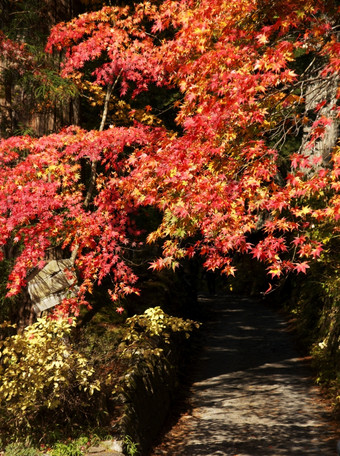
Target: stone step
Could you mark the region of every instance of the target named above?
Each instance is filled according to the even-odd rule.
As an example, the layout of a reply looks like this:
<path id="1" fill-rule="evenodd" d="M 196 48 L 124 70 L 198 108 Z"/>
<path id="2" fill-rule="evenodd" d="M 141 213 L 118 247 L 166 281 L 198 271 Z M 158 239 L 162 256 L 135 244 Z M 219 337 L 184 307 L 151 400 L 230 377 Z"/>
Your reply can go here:
<path id="1" fill-rule="evenodd" d="M 121 441 L 111 440 L 105 440 L 107 441 L 102 441 L 98 443 L 98 445 L 88 448 L 86 453 L 85 456 L 124 456 L 123 452 L 122 443 Z"/>

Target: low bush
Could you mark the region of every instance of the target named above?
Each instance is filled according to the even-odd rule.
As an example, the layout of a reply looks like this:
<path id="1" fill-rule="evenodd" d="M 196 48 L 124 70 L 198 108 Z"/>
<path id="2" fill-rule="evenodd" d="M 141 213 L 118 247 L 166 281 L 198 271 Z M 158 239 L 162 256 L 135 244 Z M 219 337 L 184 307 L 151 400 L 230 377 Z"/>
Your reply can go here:
<path id="1" fill-rule="evenodd" d="M 171 350 L 171 342 L 175 336 L 188 337 L 191 330 L 198 325 L 194 321 L 168 316 L 159 307 L 147 309 L 144 313 L 127 319 L 125 323 L 113 324 L 99 320 L 77 329 L 74 319 L 62 319 L 40 318 L 35 324 L 28 326 L 17 334 L 9 336 L 0 342 L 0 425 L 2 441 L 2 447 L 17 441 L 24 441 L 28 438 L 37 446 L 44 444 L 53 449 L 53 455 L 58 456 L 64 451 L 71 451 L 73 456 L 78 456 L 81 449 L 77 443 L 78 436 L 113 432 L 120 437 L 125 433 L 120 422 L 133 381 L 136 377 L 145 378 L 144 374 L 153 370 L 160 361 L 163 366 L 169 364 L 168 354 Z M 76 443 L 71 445 L 66 441 L 70 436 Z"/>
<path id="2" fill-rule="evenodd" d="M 71 329 L 75 324 L 74 320 L 40 318 L 35 324 L 27 327 L 20 333 L 6 338 L 0 344 L 0 373 L 1 377 L 0 390 L 0 403 L 3 425 L 10 429 L 30 429 L 36 417 L 44 411 L 57 409 L 67 414 L 70 408 L 70 399 L 76 395 L 79 401 L 75 406 L 86 406 L 86 399 L 99 389 L 99 383 L 94 377 L 94 370 L 87 358 L 78 352 L 70 342 Z M 82 396 L 77 393 L 82 391 Z"/>
<path id="3" fill-rule="evenodd" d="M 166 363 L 168 354 L 166 349 L 170 344 L 176 333 L 183 333 L 187 339 L 192 330 L 199 327 L 198 323 L 190 319 L 185 320 L 181 318 L 167 315 L 160 307 L 154 307 L 146 310 L 143 314 L 134 316 L 127 319 L 126 323 L 127 327 L 125 335 L 120 346 L 121 356 L 124 360 L 128 362 L 128 367 L 124 373 L 123 386 L 135 375 L 142 374 L 145 367 L 152 372 L 160 357 Z"/>

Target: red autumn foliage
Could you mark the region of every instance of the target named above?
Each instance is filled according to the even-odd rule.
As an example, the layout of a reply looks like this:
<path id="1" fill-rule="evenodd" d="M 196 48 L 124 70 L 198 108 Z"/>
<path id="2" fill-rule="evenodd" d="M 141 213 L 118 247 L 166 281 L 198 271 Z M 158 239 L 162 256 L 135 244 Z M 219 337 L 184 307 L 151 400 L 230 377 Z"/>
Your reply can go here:
<path id="1" fill-rule="evenodd" d="M 339 68 L 339 45 L 335 28 L 340 13 L 331 1 L 305 0 L 262 2 L 251 0 L 203 0 L 199 3 L 189 0 L 167 0 L 163 2 L 141 2 L 133 8 L 106 7 L 58 25 L 52 30 L 46 51 L 65 50 L 62 74 L 66 77 L 87 78 L 86 68 L 90 61 L 96 67 L 91 76 L 91 84 L 109 86 L 120 80 L 120 94 L 134 97 L 152 85 L 177 88 L 181 95 L 176 119 L 178 132 L 137 124 L 133 127 L 86 131 L 71 127 L 59 133 L 41 138 L 16 137 L 0 142 L 1 175 L 0 180 L 1 219 L 0 243 L 21 242 L 23 247 L 10 277 L 10 294 L 15 294 L 25 285 L 26 272 L 44 260 L 46 249 L 56 245 L 69 250 L 78 249 L 75 265 L 81 276 L 79 304 L 96 281 L 101 282 L 105 276 L 112 276 L 112 299 L 135 290 L 136 277 L 124 260 L 124 249 L 132 246 L 138 236 L 131 221 L 131 215 L 142 206 L 156 206 L 164 217 L 157 230 L 149 235 L 148 240 L 164 239 L 164 257 L 153 262 L 152 268 L 176 267 L 181 258 L 203 255 L 207 269 L 218 269 L 227 274 L 234 274 L 235 268 L 231 265 L 234 252 L 248 253 L 267 264 L 270 276 L 275 277 L 288 271 L 307 272 L 308 262 L 322 253 L 321 243 L 312 239 L 311 224 L 327 222 L 334 224 L 339 220 L 339 148 L 333 147 L 330 164 L 299 149 L 291 155 L 291 168 L 286 178 L 280 173 L 281 145 L 297 123 L 302 129 L 305 122 L 300 113 L 304 103 L 302 89 L 308 78 L 305 72 L 298 72 L 294 65 L 299 55 L 315 55 L 323 63 L 317 74 L 320 81 L 336 78 Z M 95 195 L 89 207 L 84 204 L 86 192 L 80 174 L 80 160 L 100 163 L 101 171 L 97 173 Z M 332 120 L 322 115 L 310 125 L 308 142 L 311 146 L 322 137 Z M 334 100 L 323 100 L 316 105 L 318 112 Z M 250 235 L 261 232 L 261 239 L 252 241 Z"/>

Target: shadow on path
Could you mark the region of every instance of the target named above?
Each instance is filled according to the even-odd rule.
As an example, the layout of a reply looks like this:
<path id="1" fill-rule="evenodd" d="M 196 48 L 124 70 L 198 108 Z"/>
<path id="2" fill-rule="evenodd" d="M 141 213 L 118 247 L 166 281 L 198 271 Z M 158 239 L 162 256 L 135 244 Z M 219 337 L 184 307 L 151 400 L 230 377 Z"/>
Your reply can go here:
<path id="1" fill-rule="evenodd" d="M 183 415 L 165 438 L 162 444 L 153 451 L 153 456 L 164 455 L 178 456 L 182 455 L 195 456 L 213 455 L 242 456 L 330 456 L 336 455 L 334 430 L 330 424 L 330 416 L 311 380 L 311 372 L 306 361 L 299 356 L 293 340 L 287 331 L 287 325 L 284 319 L 271 311 L 267 306 L 250 299 L 230 297 L 211 299 L 201 297 L 201 301 L 212 307 L 215 317 L 209 328 L 205 347 L 198 361 L 194 384 L 191 390 L 192 410 L 190 414 Z"/>

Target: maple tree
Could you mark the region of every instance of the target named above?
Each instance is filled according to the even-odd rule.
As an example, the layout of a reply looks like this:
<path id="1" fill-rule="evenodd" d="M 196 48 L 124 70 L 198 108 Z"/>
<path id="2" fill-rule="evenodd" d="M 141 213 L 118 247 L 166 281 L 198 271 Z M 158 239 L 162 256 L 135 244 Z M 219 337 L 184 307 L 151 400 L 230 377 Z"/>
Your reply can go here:
<path id="1" fill-rule="evenodd" d="M 313 225 L 327 223 L 334 230 L 339 219 L 340 199 L 339 195 L 340 151 L 336 144 L 330 145 L 328 157 L 317 153 L 316 148 L 332 122 L 339 122 L 338 91 L 319 102 L 311 115 L 306 114 L 304 87 L 314 80 L 326 86 L 337 83 L 340 63 L 337 29 L 339 11 L 332 1 L 305 0 L 263 1 L 248 0 L 216 1 L 166 0 L 162 2 L 145 1 L 130 7 L 107 7 L 81 15 L 67 23 L 60 23 L 51 30 L 46 52 L 65 52 L 61 76 L 73 81 L 82 90 L 86 87 L 97 93 L 101 86 L 106 92 L 100 129 L 88 131 L 74 126 L 42 138 L 12 137 L 0 142 L 1 173 L 0 178 L 1 219 L 0 242 L 3 247 L 9 242 L 20 244 L 20 251 L 9 279 L 9 295 L 17 294 L 26 283 L 28 270 L 43 266 L 48 248 L 59 247 L 73 256 L 80 279 L 79 297 L 64 301 L 63 310 L 76 312 L 95 282 L 100 282 L 108 275 L 112 280 L 111 298 L 116 302 L 121 295 L 137 291 L 135 285 L 137 278 L 123 257 L 140 242 L 140 233 L 134 223 L 134 216 L 141 207 L 156 207 L 162 214 L 162 222 L 147 238 L 148 242 L 163 240 L 163 256 L 153 261 L 151 268 L 177 267 L 181 259 L 202 255 L 205 268 L 235 274 L 234 252 L 249 254 L 266 263 L 270 277 L 278 277 L 287 271 L 306 272 L 309 261 L 320 256 L 323 245 L 313 233 Z M 144 106 L 145 116 L 125 127 L 105 126 L 113 92 L 129 103 L 155 87 L 176 89 L 179 95 L 174 103 L 177 128 L 172 130 L 150 120 L 152 106 Z M 300 144 L 287 154 L 287 144 L 294 140 Z M 90 178 L 84 180 L 84 167 L 89 166 Z M 130 110 L 130 120 L 134 121 L 135 110 Z M 326 105 L 331 115 L 323 115 Z M 252 233 L 258 234 L 254 242 Z"/>

